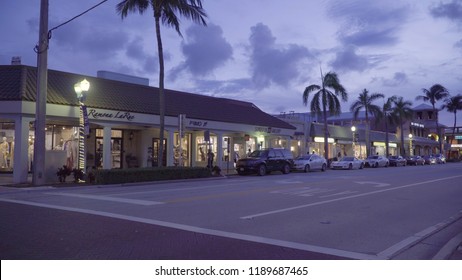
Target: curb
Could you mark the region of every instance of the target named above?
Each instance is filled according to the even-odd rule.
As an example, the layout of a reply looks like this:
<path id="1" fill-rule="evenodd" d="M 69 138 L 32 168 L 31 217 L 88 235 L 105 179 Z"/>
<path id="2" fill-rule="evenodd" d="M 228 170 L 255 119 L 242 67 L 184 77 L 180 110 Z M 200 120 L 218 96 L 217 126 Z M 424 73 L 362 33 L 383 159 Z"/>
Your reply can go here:
<path id="1" fill-rule="evenodd" d="M 445 260 L 449 259 L 452 254 L 457 250 L 459 246 L 462 246 L 462 233 L 460 233 L 454 237 L 446 243 L 432 259 L 435 260 Z"/>

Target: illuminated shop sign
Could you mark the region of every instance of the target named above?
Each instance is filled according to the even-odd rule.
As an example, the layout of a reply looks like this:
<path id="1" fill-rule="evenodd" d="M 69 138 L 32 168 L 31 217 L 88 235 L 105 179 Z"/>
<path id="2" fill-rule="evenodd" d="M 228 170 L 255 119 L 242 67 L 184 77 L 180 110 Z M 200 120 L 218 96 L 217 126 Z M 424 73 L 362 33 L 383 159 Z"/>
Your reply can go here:
<path id="1" fill-rule="evenodd" d="M 88 116 L 94 119 L 114 119 L 131 121 L 135 119 L 135 115 L 129 112 L 119 111 L 107 112 L 106 110 L 105 112 L 96 110 L 97 109 L 91 109 L 89 110 L 88 111 Z"/>
<path id="2" fill-rule="evenodd" d="M 280 128 L 264 127 L 255 127 L 255 132 L 259 132 L 272 133 L 280 133 L 281 131 L 281 129 Z"/>
<path id="3" fill-rule="evenodd" d="M 314 142 L 320 143 L 324 143 L 324 137 L 314 137 Z M 334 138 L 328 138 L 328 143 L 333 143 L 335 142 Z"/>
<path id="4" fill-rule="evenodd" d="M 373 146 L 380 147 L 385 147 L 386 145 L 386 143 L 384 142 L 373 142 Z M 397 144 L 395 143 L 389 143 L 389 147 L 396 148 L 397 146 Z"/>
<path id="5" fill-rule="evenodd" d="M 411 126 L 419 127 L 424 128 L 424 125 L 419 123 L 411 122 Z"/>

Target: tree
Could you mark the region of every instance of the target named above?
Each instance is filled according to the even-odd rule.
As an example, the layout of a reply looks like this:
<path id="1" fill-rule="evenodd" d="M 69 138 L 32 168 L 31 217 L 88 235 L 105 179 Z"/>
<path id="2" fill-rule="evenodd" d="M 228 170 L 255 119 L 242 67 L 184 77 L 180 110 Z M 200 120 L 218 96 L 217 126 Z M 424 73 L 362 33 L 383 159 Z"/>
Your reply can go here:
<path id="1" fill-rule="evenodd" d="M 441 110 L 445 109 L 449 112 L 454 114 L 454 115 L 453 138 L 455 135 L 455 131 L 457 124 L 457 111 L 462 111 L 462 95 L 459 94 L 454 96 L 449 96 L 443 101 L 446 102 L 442 105 Z"/>
<path id="2" fill-rule="evenodd" d="M 339 115 L 341 112 L 341 106 L 338 97 L 341 97 L 342 101 L 346 102 L 348 99 L 348 95 L 345 89 L 341 84 L 337 75 L 335 72 L 328 72 L 324 77 L 321 71 L 321 78 L 322 84 L 320 85 L 313 84 L 305 88 L 303 95 L 303 102 L 305 106 L 307 105 L 311 92 L 315 92 L 311 101 L 310 106 L 312 114 L 322 114 L 324 126 L 324 157 L 328 160 L 328 139 L 329 135 L 327 123 L 327 110 L 332 115 Z M 329 88 L 334 90 L 332 92 Z"/>
<path id="3" fill-rule="evenodd" d="M 437 101 L 441 100 L 447 97 L 449 93 L 447 89 L 443 86 L 439 84 L 434 84 L 430 89 L 430 90 L 423 88 L 422 91 L 425 95 L 420 95 L 416 97 L 416 100 L 422 100 L 426 102 L 430 102 L 436 115 L 435 114 L 436 131 L 438 136 L 439 146 L 440 153 L 442 153 L 442 141 L 440 133 L 437 114 L 438 110 L 436 109 L 436 105 Z"/>
<path id="4" fill-rule="evenodd" d="M 381 110 L 379 106 L 372 103 L 380 98 L 384 98 L 384 95 L 380 93 L 376 93 L 369 95 L 368 89 L 364 89 L 362 93 L 360 93 L 358 98 L 350 107 L 350 111 L 354 112 L 354 117 L 356 121 L 359 112 L 363 109 L 365 110 L 366 131 L 365 129 L 366 152 L 366 156 L 370 156 L 370 135 L 369 114 L 373 115 L 377 118 L 380 114 Z"/>
<path id="5" fill-rule="evenodd" d="M 405 121 L 411 119 L 413 115 L 413 111 L 411 107 L 413 102 L 409 101 L 405 101 L 404 102 L 403 97 L 398 97 L 393 100 L 393 102 L 392 113 L 395 119 L 396 119 L 399 126 L 400 127 L 401 155 L 405 156 L 404 141 L 404 136 L 403 125 Z"/>
<path id="6" fill-rule="evenodd" d="M 158 154 L 158 166 L 162 166 L 164 145 L 163 145 L 165 122 L 165 107 L 164 84 L 164 64 L 163 49 L 161 35 L 160 22 L 166 26 L 174 28 L 181 37 L 179 17 L 176 15 L 178 14 L 197 23 L 207 26 L 205 20 L 207 16 L 204 10 L 203 11 L 201 0 L 125 0 L 116 5 L 117 12 L 121 15 L 122 19 L 128 16 L 128 13 L 138 12 L 139 14 L 143 14 L 148 8 L 152 8 L 155 21 L 155 26 L 158 50 L 159 64 L 159 105 L 160 127 L 160 142 Z"/>
<path id="7" fill-rule="evenodd" d="M 383 120 L 385 125 L 385 143 L 386 149 L 385 153 L 387 157 L 390 155 L 389 150 L 389 133 L 388 135 L 389 129 L 389 125 L 395 123 L 394 120 L 392 113 L 392 109 L 393 103 L 397 98 L 396 96 L 392 96 L 392 97 L 387 98 L 383 105 L 380 113 L 377 117 L 376 122 L 381 121 Z"/>

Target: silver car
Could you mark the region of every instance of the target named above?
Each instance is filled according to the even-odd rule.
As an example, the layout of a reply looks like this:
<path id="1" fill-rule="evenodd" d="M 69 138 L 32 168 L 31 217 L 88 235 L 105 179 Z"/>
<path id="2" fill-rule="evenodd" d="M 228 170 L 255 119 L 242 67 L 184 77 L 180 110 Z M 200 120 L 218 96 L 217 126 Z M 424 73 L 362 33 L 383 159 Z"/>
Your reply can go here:
<path id="1" fill-rule="evenodd" d="M 325 171 L 327 167 L 327 162 L 325 158 L 319 155 L 315 154 L 307 154 L 309 155 L 305 155 L 297 157 L 294 161 L 293 170 L 297 170 L 307 172 L 309 172 L 313 170 L 318 170 Z"/>
<path id="2" fill-rule="evenodd" d="M 369 156 L 365 161 L 365 166 L 368 167 L 388 167 L 389 165 L 389 159 L 383 156 L 376 155 L 374 156 Z"/>

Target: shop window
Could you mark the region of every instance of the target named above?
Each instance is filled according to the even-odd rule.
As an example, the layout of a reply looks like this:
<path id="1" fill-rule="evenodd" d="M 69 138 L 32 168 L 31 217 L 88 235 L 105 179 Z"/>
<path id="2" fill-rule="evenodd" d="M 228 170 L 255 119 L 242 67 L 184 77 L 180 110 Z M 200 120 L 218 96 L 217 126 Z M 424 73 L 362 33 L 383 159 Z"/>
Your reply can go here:
<path id="1" fill-rule="evenodd" d="M 189 146 L 191 136 L 190 134 L 186 134 L 183 138 L 180 139 L 179 134 L 175 132 L 174 137 L 174 149 L 173 153 L 174 157 L 174 165 L 177 166 L 190 166 L 190 144 Z"/>
<path id="2" fill-rule="evenodd" d="M 123 166 L 122 154 L 123 146 L 123 131 L 121 130 L 111 129 L 111 159 L 112 161 L 111 168 L 122 168 Z M 104 129 L 96 129 L 95 162 L 95 166 L 100 169 L 103 165 L 103 158 L 104 160 L 103 151 L 104 151 L 103 147 Z"/>
<path id="3" fill-rule="evenodd" d="M 217 137 L 215 136 L 210 136 L 210 141 L 206 142 L 204 137 L 198 136 L 200 137 L 196 137 L 195 150 L 196 148 L 196 161 L 201 162 L 205 162 L 203 163 L 207 164 L 207 154 L 210 149 L 213 154 L 215 154 L 214 155 L 216 159 L 217 151 L 217 144 L 216 146 L 217 141 Z"/>

